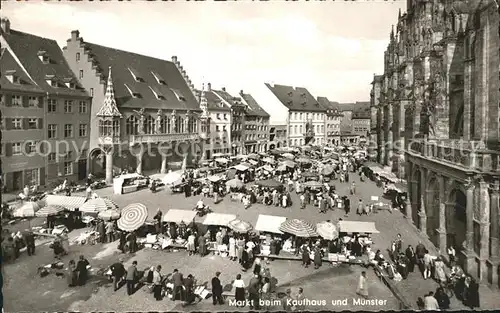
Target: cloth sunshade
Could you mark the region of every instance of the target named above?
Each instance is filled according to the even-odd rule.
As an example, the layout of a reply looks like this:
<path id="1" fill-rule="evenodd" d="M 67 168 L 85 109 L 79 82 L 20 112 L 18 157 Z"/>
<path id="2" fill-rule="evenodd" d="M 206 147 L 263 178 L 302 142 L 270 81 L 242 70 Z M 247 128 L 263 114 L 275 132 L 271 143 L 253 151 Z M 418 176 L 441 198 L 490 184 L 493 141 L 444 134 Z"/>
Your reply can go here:
<path id="1" fill-rule="evenodd" d="M 49 205 L 45 207 L 36 212 L 35 216 L 36 215 L 38 217 L 43 217 L 54 216 L 66 211 L 66 208 L 62 206 L 58 205 Z"/>
<path id="2" fill-rule="evenodd" d="M 233 167 L 239 171 L 245 171 L 249 169 L 249 167 L 243 164 L 239 164 Z"/>
<path id="3" fill-rule="evenodd" d="M 279 165 L 276 170 L 280 172 L 282 172 L 287 171 L 288 167 L 286 165 L 282 164 L 283 165 Z"/>
<path id="4" fill-rule="evenodd" d="M 300 175 L 303 177 L 317 177 L 318 175 L 317 173 L 313 172 L 305 172 Z"/>
<path id="5" fill-rule="evenodd" d="M 78 196 L 73 196 L 51 195 L 47 195 L 41 202 L 40 204 L 43 203 L 45 204 L 40 206 L 44 206 L 55 205 L 64 207 L 67 209 L 73 212 L 76 208 L 80 208 L 86 201 L 86 197 Z"/>
<path id="6" fill-rule="evenodd" d="M 248 222 L 242 220 L 236 219 L 231 221 L 230 221 L 227 226 L 232 230 L 238 233 L 246 233 L 253 229 L 252 225 Z"/>
<path id="7" fill-rule="evenodd" d="M 315 181 L 310 181 L 303 183 L 304 188 L 305 187 L 316 188 L 322 187 L 323 185 L 322 183 Z"/>
<path id="8" fill-rule="evenodd" d="M 282 156 L 289 159 L 294 159 L 295 157 L 293 154 L 289 153 L 283 153 Z"/>
<path id="9" fill-rule="evenodd" d="M 225 163 L 223 164 L 230 162 L 226 159 L 222 158 L 216 158 L 215 161 L 219 163 Z"/>
<path id="10" fill-rule="evenodd" d="M 216 213 L 211 213 L 207 214 L 203 223 L 203 225 L 218 226 L 222 226 L 227 227 L 230 221 L 236 219 L 236 215 L 232 214 Z"/>
<path id="11" fill-rule="evenodd" d="M 297 159 L 296 161 L 300 163 L 311 163 L 313 162 L 309 159 L 307 158 L 302 158 L 304 157 Z"/>
<path id="12" fill-rule="evenodd" d="M 261 161 L 272 164 L 276 163 L 276 162 L 273 158 L 267 157 L 265 158 Z"/>
<path id="13" fill-rule="evenodd" d="M 142 226 L 146 220 L 148 216 L 148 211 L 146 206 L 142 204 L 138 203 L 134 203 L 127 206 L 123 209 L 121 213 L 121 217 L 118 219 L 117 224 L 118 228 L 124 231 L 131 232 L 136 230 Z"/>
<path id="14" fill-rule="evenodd" d="M 98 213 L 98 218 L 108 221 L 112 220 L 116 220 L 120 218 L 121 215 L 120 212 L 114 209 L 107 209 L 109 210 L 105 210 Z"/>
<path id="15" fill-rule="evenodd" d="M 241 180 L 234 178 L 236 179 L 232 179 L 226 182 L 226 185 L 230 187 L 231 188 L 241 188 L 245 185 L 244 184 Z"/>
<path id="16" fill-rule="evenodd" d="M 282 186 L 283 186 L 283 184 L 273 179 L 267 179 L 269 180 L 256 181 L 255 184 L 259 186 L 271 188 L 276 188 Z"/>
<path id="17" fill-rule="evenodd" d="M 288 233 L 296 236 L 304 238 L 317 237 L 318 235 L 315 225 L 303 220 L 297 219 L 290 219 L 292 220 L 287 220 L 280 225 L 279 229 L 283 232 Z"/>
<path id="18" fill-rule="evenodd" d="M 34 217 L 36 212 L 40 210 L 40 205 L 36 202 L 28 201 L 30 202 L 24 202 L 21 206 L 14 210 L 13 215 L 15 217 Z"/>
<path id="19" fill-rule="evenodd" d="M 331 166 L 325 166 L 322 171 L 322 174 L 325 175 L 330 175 L 334 172 L 334 168 Z"/>
<path id="20" fill-rule="evenodd" d="M 97 198 L 95 199 L 91 199 L 89 200 L 81 206 L 79 210 L 82 212 L 87 213 L 97 213 L 110 209 L 114 209 L 118 208 L 118 205 L 113 201 L 109 199 L 105 198 Z"/>
<path id="21" fill-rule="evenodd" d="M 337 227 L 333 223 L 324 221 L 325 222 L 321 222 L 316 225 L 316 230 L 318 234 L 322 237 L 327 240 L 334 240 L 339 237 L 337 236 L 339 235 Z"/>
<path id="22" fill-rule="evenodd" d="M 288 167 L 293 168 L 296 166 L 296 163 L 290 160 L 286 160 L 282 162 L 282 164 Z"/>
<path id="23" fill-rule="evenodd" d="M 170 184 L 172 184 L 181 179 L 182 175 L 182 173 L 180 172 L 170 172 L 163 177 L 162 182 L 167 185 Z"/>
<path id="24" fill-rule="evenodd" d="M 259 160 L 260 158 L 261 157 L 257 154 L 254 153 L 250 154 L 248 156 L 249 159 Z"/>

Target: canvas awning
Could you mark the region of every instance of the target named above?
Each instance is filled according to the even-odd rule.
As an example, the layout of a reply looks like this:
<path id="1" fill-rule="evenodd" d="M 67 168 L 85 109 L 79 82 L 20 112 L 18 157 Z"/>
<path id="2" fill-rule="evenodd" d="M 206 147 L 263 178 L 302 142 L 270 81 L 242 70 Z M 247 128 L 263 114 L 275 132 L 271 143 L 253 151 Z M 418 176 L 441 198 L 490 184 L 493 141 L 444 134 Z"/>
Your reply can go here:
<path id="1" fill-rule="evenodd" d="M 211 175 L 213 176 L 209 176 L 207 179 L 212 182 L 217 182 L 221 180 L 221 177 L 217 175 Z"/>
<path id="2" fill-rule="evenodd" d="M 163 221 L 166 222 L 170 222 L 179 223 L 183 222 L 187 224 L 191 223 L 194 219 L 197 213 L 196 211 L 182 210 L 174 209 L 170 209 L 163 217 Z"/>
<path id="3" fill-rule="evenodd" d="M 283 232 L 279 230 L 279 228 L 283 222 L 284 222 L 288 219 L 286 217 L 269 215 L 260 214 L 256 223 L 255 230 L 263 232 L 267 232 L 279 234 L 283 234 Z"/>
<path id="4" fill-rule="evenodd" d="M 236 215 L 232 214 L 216 213 L 211 213 L 207 214 L 205 219 L 203 223 L 203 225 L 223 226 L 227 226 L 229 222 L 236 219 Z"/>
<path id="5" fill-rule="evenodd" d="M 233 167 L 239 171 L 245 171 L 249 169 L 249 167 L 243 164 L 239 164 Z"/>
<path id="6" fill-rule="evenodd" d="M 65 207 L 67 209 L 71 211 L 73 211 L 81 206 L 85 203 L 87 199 L 85 197 L 77 196 L 69 196 L 51 195 L 47 195 L 45 199 L 41 202 L 45 205 L 43 206 L 48 206 L 52 205 Z"/>
<path id="7" fill-rule="evenodd" d="M 257 165 L 259 163 L 257 161 L 250 159 L 249 158 L 248 162 L 253 165 Z"/>
<path id="8" fill-rule="evenodd" d="M 216 158 L 215 161 L 219 163 L 225 163 L 223 164 L 230 162 L 226 159 L 222 158 Z"/>
<path id="9" fill-rule="evenodd" d="M 338 224 L 340 231 L 340 232 L 353 233 L 379 233 L 379 231 L 377 230 L 374 222 L 349 221 L 339 221 Z"/>

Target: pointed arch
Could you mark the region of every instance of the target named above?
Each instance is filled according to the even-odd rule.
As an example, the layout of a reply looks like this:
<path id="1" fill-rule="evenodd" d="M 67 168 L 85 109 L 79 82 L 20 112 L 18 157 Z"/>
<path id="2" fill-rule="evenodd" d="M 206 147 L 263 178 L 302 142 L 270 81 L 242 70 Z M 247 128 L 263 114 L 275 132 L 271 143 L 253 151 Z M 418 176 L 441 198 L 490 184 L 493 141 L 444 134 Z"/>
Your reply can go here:
<path id="1" fill-rule="evenodd" d="M 162 133 L 169 134 L 172 132 L 171 118 L 168 116 L 164 116 L 162 119 Z"/>
<path id="2" fill-rule="evenodd" d="M 126 121 L 126 134 L 129 135 L 137 135 L 138 133 L 139 126 L 139 122 L 135 115 L 132 115 L 128 117 Z"/>
<path id="3" fill-rule="evenodd" d="M 148 115 L 144 122 L 144 133 L 147 134 L 154 134 L 155 125 L 155 121 L 153 117 L 150 115 Z"/>

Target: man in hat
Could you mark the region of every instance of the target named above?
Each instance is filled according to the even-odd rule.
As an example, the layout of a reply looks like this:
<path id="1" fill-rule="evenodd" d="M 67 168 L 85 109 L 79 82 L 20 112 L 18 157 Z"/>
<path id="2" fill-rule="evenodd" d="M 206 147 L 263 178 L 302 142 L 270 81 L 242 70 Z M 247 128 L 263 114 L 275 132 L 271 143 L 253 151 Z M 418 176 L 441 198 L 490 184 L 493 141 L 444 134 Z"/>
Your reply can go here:
<path id="1" fill-rule="evenodd" d="M 215 274 L 215 277 L 213 277 L 211 282 L 212 286 L 212 293 L 213 305 L 217 305 L 218 304 L 222 305 L 224 303 L 222 295 L 223 291 L 223 287 L 221 283 L 219 278 L 221 273 L 218 270 Z"/>
<path id="2" fill-rule="evenodd" d="M 159 207 L 157 211 L 157 212 L 153 219 L 155 220 L 155 226 L 157 234 L 159 234 L 163 233 L 162 217 L 162 212 Z"/>
<path id="3" fill-rule="evenodd" d="M 34 255 L 35 253 L 35 238 L 33 232 L 27 229 L 25 230 L 24 239 L 26 244 L 28 256 Z"/>

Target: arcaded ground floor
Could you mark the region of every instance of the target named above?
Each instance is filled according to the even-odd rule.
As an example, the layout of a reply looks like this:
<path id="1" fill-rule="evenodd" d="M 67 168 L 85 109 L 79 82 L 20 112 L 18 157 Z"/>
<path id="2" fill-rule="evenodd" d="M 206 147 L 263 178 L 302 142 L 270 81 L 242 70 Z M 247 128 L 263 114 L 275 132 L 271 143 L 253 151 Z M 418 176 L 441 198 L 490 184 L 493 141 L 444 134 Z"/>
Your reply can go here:
<path id="1" fill-rule="evenodd" d="M 499 177 L 493 177 L 489 175 L 473 175 L 457 167 L 406 153 L 406 172 L 408 184 L 409 204 L 406 210 L 406 214 L 420 230 L 424 234 L 438 247 L 442 256 L 447 256 L 447 248 L 452 246 L 456 249 L 459 261 L 469 273 L 481 281 L 499 287 L 498 277 L 500 269 L 500 243 L 499 184 Z"/>

